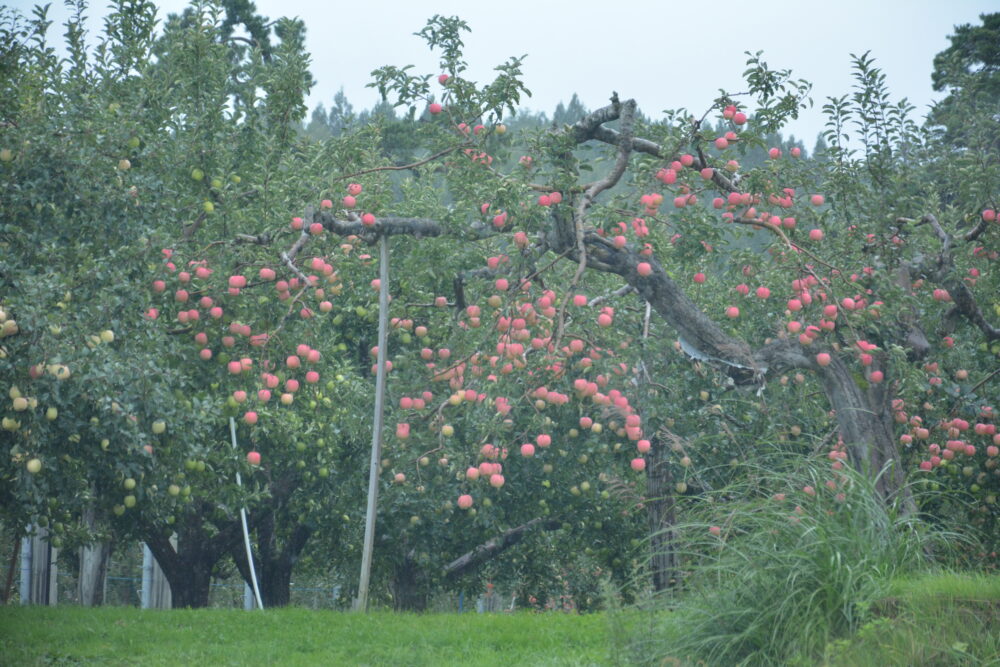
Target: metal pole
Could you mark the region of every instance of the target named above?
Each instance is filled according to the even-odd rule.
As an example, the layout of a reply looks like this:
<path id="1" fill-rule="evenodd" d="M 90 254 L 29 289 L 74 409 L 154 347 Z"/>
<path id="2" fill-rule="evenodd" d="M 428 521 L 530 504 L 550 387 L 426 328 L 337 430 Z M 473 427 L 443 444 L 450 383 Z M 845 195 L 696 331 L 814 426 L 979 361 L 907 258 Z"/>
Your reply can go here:
<path id="1" fill-rule="evenodd" d="M 365 534 L 357 604 L 357 611 L 367 612 L 370 572 L 372 559 L 378 490 L 378 482 L 382 440 L 383 422 L 383 410 L 385 386 L 387 345 L 389 277 L 388 273 L 388 237 L 384 234 L 380 238 L 380 279 L 379 302 L 378 344 L 375 399 L 372 446 L 366 516 Z"/>
<path id="2" fill-rule="evenodd" d="M 140 598 L 140 609 L 147 609 L 151 608 L 152 600 L 152 587 L 154 560 L 153 555 L 148 546 L 144 542 L 143 547 L 142 580 Z"/>
<path id="3" fill-rule="evenodd" d="M 258 606 L 262 611 L 264 608 L 260 593 L 256 573 L 252 556 L 252 552 L 248 530 L 247 515 L 245 507 L 241 507 L 241 520 L 245 547 L 248 565 L 250 572 L 253 591 L 257 601 Z M 237 450 L 236 430 L 234 417 L 229 417 L 232 443 L 233 450 Z M 242 487 L 240 472 L 237 469 L 236 476 L 236 480 L 239 487 Z"/>

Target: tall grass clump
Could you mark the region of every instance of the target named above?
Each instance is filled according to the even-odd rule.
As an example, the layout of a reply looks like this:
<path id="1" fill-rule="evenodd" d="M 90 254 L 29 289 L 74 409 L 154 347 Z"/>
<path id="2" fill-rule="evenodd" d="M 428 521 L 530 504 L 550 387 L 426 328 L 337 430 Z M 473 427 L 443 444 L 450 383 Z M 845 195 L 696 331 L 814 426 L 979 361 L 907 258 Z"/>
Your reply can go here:
<path id="1" fill-rule="evenodd" d="M 976 573 L 944 572 L 928 573 L 895 581 L 886 597 L 875 603 L 873 618 L 865 623 L 852 637 L 833 641 L 827 648 L 821 663 L 828 667 L 882 667 L 886 665 L 948 665 L 977 667 L 1000 664 L 1000 577 Z"/>
<path id="2" fill-rule="evenodd" d="M 921 568 L 932 534 L 914 515 L 901 512 L 900 502 L 884 502 L 870 478 L 847 469 L 831 470 L 829 462 L 800 461 L 782 470 L 752 469 L 745 481 L 694 500 L 680 510 L 683 523 L 677 527 L 679 553 L 685 578 L 681 590 L 656 600 L 656 611 L 646 633 L 632 642 L 632 655 L 638 662 L 686 664 L 690 662 L 733 665 L 811 664 L 830 640 L 849 635 L 865 621 L 873 602 L 885 594 L 894 576 Z"/>

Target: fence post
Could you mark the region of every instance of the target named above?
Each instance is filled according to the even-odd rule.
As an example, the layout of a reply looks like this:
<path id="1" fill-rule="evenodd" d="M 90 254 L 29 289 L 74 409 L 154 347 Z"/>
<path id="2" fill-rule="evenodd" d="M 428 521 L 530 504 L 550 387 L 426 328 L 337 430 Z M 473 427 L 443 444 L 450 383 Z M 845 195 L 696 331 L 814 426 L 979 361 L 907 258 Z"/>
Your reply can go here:
<path id="1" fill-rule="evenodd" d="M 22 559 L 20 588 L 21 604 L 53 605 L 57 604 L 58 598 L 57 565 L 58 549 L 52 547 L 47 539 L 48 531 L 44 528 L 35 525 L 33 532 L 22 543 Z"/>
<path id="2" fill-rule="evenodd" d="M 19 591 L 20 602 L 23 606 L 31 603 L 31 581 L 33 550 L 33 542 L 30 536 L 22 540 L 21 547 L 21 561 Z"/>

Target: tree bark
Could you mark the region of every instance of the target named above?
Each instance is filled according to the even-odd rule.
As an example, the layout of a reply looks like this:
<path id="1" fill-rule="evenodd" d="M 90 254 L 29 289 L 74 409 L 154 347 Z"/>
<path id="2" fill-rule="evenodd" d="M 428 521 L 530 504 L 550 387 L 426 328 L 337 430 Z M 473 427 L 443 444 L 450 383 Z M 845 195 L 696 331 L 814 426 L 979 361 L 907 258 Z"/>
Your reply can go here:
<path id="1" fill-rule="evenodd" d="M 19 536 L 15 537 L 14 544 L 9 563 L 3 591 L 3 596 L 0 603 L 5 604 L 10 600 L 16 566 L 21 548 L 22 538 Z"/>
<path id="2" fill-rule="evenodd" d="M 409 552 L 394 568 L 393 575 L 390 587 L 393 600 L 393 607 L 395 611 L 424 612 L 427 608 L 430 588 L 428 575 L 421 566 L 412 559 L 413 553 Z"/>
<path id="3" fill-rule="evenodd" d="M 254 555 L 254 564 L 258 580 L 258 584 L 264 608 L 283 607 L 290 604 L 290 586 L 293 569 L 313 530 L 307 526 L 299 524 L 295 526 L 290 537 L 279 547 L 276 535 L 273 515 L 267 517 L 254 525 L 258 538 L 257 549 Z M 232 554 L 238 570 L 246 583 L 253 586 L 244 546 L 241 541 L 233 550 Z"/>
<path id="4" fill-rule="evenodd" d="M 552 530 L 558 529 L 562 525 L 560 521 L 538 517 L 526 523 L 506 531 L 501 535 L 488 541 L 454 560 L 444 567 L 445 576 L 457 576 L 480 565 L 520 542 L 528 532 L 537 528 Z"/>
<path id="5" fill-rule="evenodd" d="M 672 487 L 673 481 L 666 455 L 666 445 L 658 438 L 652 442 L 647 469 L 647 500 L 646 504 L 649 523 L 651 573 L 653 589 L 658 592 L 674 587 L 677 583 L 677 560 L 675 548 L 676 535 L 674 528 L 676 521 L 674 491 Z"/>
<path id="6" fill-rule="evenodd" d="M 218 532 L 212 535 L 208 534 L 202 517 L 210 509 L 206 505 L 186 517 L 185 525 L 178 527 L 178 540 L 176 549 L 171 543 L 168 534 L 160 530 L 150 530 L 143 540 L 152 552 L 170 584 L 173 608 L 200 608 L 208 606 L 212 575 L 219 560 L 231 551 L 241 537 L 239 521 L 231 521 L 219 527 Z"/>
<path id="7" fill-rule="evenodd" d="M 110 558 L 111 546 L 108 541 L 97 541 L 80 548 L 78 580 L 78 597 L 81 605 L 87 607 L 103 605 L 108 562 Z M 83 520 L 90 534 L 95 534 L 98 527 L 98 520 L 95 509 L 91 506 L 84 509 Z"/>
<path id="8" fill-rule="evenodd" d="M 855 377 L 839 357 L 831 355 L 832 360 L 829 366 L 820 369 L 819 376 L 826 396 L 834 412 L 839 431 L 852 466 L 874 480 L 876 489 L 886 501 L 901 500 L 905 511 L 915 511 L 916 507 L 909 489 L 905 484 L 905 473 L 901 464 L 900 454 L 894 432 L 894 423 L 890 409 L 890 398 L 887 383 L 870 384 L 867 390 L 862 389 Z"/>

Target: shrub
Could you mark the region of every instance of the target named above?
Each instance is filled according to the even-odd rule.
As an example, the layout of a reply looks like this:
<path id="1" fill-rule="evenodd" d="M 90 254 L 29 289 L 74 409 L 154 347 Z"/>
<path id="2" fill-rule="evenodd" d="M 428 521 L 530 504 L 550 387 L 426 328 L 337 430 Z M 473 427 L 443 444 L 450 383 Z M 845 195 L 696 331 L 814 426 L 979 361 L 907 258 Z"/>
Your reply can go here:
<path id="1" fill-rule="evenodd" d="M 830 640 L 854 632 L 868 617 L 871 604 L 885 594 L 894 575 L 920 568 L 934 534 L 915 516 L 902 513 L 896 503 L 884 501 L 875 490 L 877 481 L 846 468 L 832 472 L 828 464 L 809 461 L 791 466 L 755 469 L 746 481 L 695 501 L 687 510 L 691 520 L 678 528 L 679 548 L 686 574 L 684 591 L 657 599 L 652 624 L 643 638 L 631 643 L 636 660 L 660 663 L 665 659 L 700 660 L 712 664 L 787 664 L 797 656 L 819 656 Z"/>

